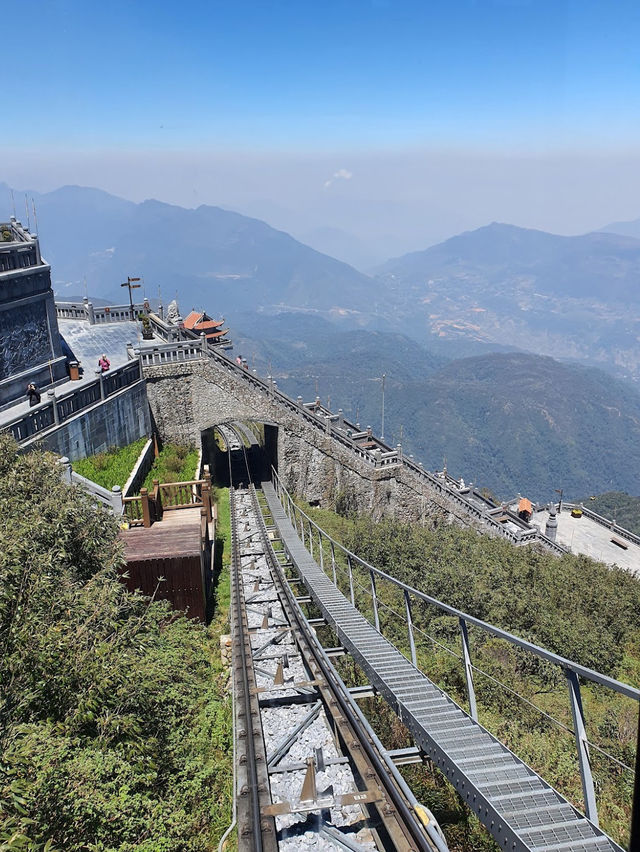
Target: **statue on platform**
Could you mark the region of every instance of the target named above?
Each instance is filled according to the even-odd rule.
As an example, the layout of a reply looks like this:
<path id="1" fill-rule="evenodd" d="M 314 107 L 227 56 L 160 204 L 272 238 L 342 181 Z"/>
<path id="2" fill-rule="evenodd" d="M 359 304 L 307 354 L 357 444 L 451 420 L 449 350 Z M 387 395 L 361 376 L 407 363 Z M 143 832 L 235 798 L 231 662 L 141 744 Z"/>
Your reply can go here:
<path id="1" fill-rule="evenodd" d="M 173 299 L 168 306 L 167 311 L 167 321 L 173 324 L 177 324 L 181 322 L 181 318 L 178 305 L 177 300 Z"/>

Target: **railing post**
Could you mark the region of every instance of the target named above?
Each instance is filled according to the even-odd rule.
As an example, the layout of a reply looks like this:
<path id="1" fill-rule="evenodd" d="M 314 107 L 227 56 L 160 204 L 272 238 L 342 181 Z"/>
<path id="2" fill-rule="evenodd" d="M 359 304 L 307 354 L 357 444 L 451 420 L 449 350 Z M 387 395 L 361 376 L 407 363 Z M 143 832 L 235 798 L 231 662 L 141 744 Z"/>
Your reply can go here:
<path id="1" fill-rule="evenodd" d="M 105 398 L 104 380 L 103 375 L 101 368 L 97 368 L 95 371 L 98 382 L 99 380 L 100 396 L 101 400 L 104 400 Z"/>
<path id="2" fill-rule="evenodd" d="M 318 545 L 321 571 L 325 572 L 324 571 L 324 563 L 323 548 L 322 535 L 322 531 L 318 527 Z"/>
<path id="3" fill-rule="evenodd" d="M 54 390 L 48 390 L 47 393 L 48 401 L 52 404 L 53 412 L 54 424 L 57 425 L 59 424 L 59 415 L 57 403 Z"/>
<path id="4" fill-rule="evenodd" d="M 201 332 L 200 337 L 201 347 L 202 351 L 205 355 L 208 354 L 208 347 L 207 340 L 205 332 Z"/>
<path id="5" fill-rule="evenodd" d="M 565 673 L 568 683 L 574 729 L 583 791 L 586 816 L 594 825 L 598 826 L 598 818 L 596 800 L 590 761 L 580 689 L 579 679 L 576 673 L 567 669 Z"/>
<path id="6" fill-rule="evenodd" d="M 469 649 L 468 633 L 467 629 L 466 622 L 463 618 L 459 618 L 459 622 L 462 644 L 463 662 L 467 687 L 470 713 L 471 718 L 475 721 L 478 721 L 477 709 L 473 678 Z"/>
<path id="7" fill-rule="evenodd" d="M 353 576 L 351 556 L 348 553 L 347 557 L 348 569 L 350 591 L 351 603 L 355 608 L 355 598 L 353 580 Z"/>
<path id="8" fill-rule="evenodd" d="M 314 558 L 313 535 L 313 528 L 310 520 L 308 523 L 309 545 L 309 549 L 310 555 L 312 559 Z"/>
<path id="9" fill-rule="evenodd" d="M 336 566 L 335 551 L 335 547 L 333 541 L 331 541 L 331 556 L 332 566 L 333 582 L 337 587 L 337 577 Z"/>
<path id="10" fill-rule="evenodd" d="M 378 632 L 380 632 L 380 626 L 378 608 L 376 588 L 375 573 L 372 568 L 370 571 L 370 576 L 372 599 L 373 603 L 374 621 L 375 627 Z"/>
<path id="11" fill-rule="evenodd" d="M 636 754 L 633 798 L 631 820 L 631 828 L 629 849 L 634 850 L 640 848 L 640 711 L 638 714 L 638 727 L 636 741 Z"/>
<path id="12" fill-rule="evenodd" d="M 140 493 L 142 506 L 143 526 L 148 529 L 152 524 L 151 519 L 150 507 L 149 500 L 148 489 L 142 487 Z"/>
<path id="13" fill-rule="evenodd" d="M 70 485 L 72 482 L 72 467 L 68 457 L 62 457 L 58 459 L 57 465 L 60 465 L 60 472 L 62 481 Z"/>
<path id="14" fill-rule="evenodd" d="M 208 521 L 212 521 L 211 494 L 210 489 L 208 485 L 204 484 L 201 489 L 203 505 L 206 510 L 206 516 Z"/>
<path id="15" fill-rule="evenodd" d="M 410 599 L 408 591 L 405 588 L 404 592 L 404 596 L 406 616 L 411 657 L 411 661 L 417 668 L 417 659 L 415 643 L 414 639 L 413 626 L 411 607 Z"/>
<path id="16" fill-rule="evenodd" d="M 111 502 L 114 513 L 119 517 L 123 514 L 123 505 L 122 490 L 119 485 L 114 485 L 111 490 L 112 492 Z"/>

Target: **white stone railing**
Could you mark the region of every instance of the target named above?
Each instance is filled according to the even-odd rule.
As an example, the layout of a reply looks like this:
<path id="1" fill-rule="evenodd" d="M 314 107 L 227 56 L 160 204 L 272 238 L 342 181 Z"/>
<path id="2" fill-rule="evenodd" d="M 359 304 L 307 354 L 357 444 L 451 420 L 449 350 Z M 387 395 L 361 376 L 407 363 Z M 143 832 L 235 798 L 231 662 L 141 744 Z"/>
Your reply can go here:
<path id="1" fill-rule="evenodd" d="M 130 304 L 96 307 L 86 298 L 81 302 L 55 302 L 56 315 L 58 319 L 78 319 L 92 324 L 104 324 L 130 321 L 136 319 L 139 313 L 147 313 L 147 307 L 143 304 L 133 304 L 133 315 Z"/>
<path id="2" fill-rule="evenodd" d="M 203 339 L 198 341 L 184 341 L 146 346 L 132 347 L 128 350 L 130 358 L 138 358 L 142 367 L 158 366 L 180 362 L 206 359 L 209 354 L 207 341 L 203 334 Z"/>
<path id="3" fill-rule="evenodd" d="M 440 477 L 424 469 L 422 465 L 403 455 L 400 444 L 396 449 L 388 447 L 378 439 L 373 437 L 369 429 L 363 431 L 340 415 L 335 415 L 323 408 L 318 401 L 311 403 L 303 403 L 301 396 L 295 401 L 278 389 L 276 384 L 269 375 L 265 380 L 234 361 L 217 349 L 211 348 L 204 342 L 191 348 L 182 341 L 139 350 L 142 366 L 153 366 L 208 357 L 216 361 L 217 365 L 233 375 L 244 380 L 307 423 L 319 429 L 346 448 L 361 460 L 378 469 L 402 465 L 430 485 L 437 492 L 456 504 L 468 515 L 477 519 L 496 533 L 517 545 L 538 541 L 553 551 L 561 554 L 568 552 L 565 548 L 549 539 L 537 529 L 528 529 L 517 533 L 508 529 L 485 510 L 481 509 L 459 492 L 459 483 L 450 476 Z M 376 447 L 364 449 L 357 442 L 363 439 L 375 440 Z M 158 353 L 154 356 L 143 354 L 154 350 Z M 138 354 L 138 349 L 133 349 L 132 354 Z"/>
<path id="4" fill-rule="evenodd" d="M 617 525 L 614 520 L 608 519 L 589 509 L 582 504 L 569 502 L 562 500 L 562 510 L 570 511 L 577 509 L 581 510 L 584 516 L 590 519 L 611 531 L 611 533 L 626 539 L 635 544 L 640 545 L 640 536 L 628 530 Z"/>
<path id="5" fill-rule="evenodd" d="M 57 396 L 54 390 L 49 390 L 41 403 L 22 414 L 17 415 L 6 423 L 3 429 L 11 432 L 17 442 L 21 443 L 51 428 L 55 428 L 80 412 L 106 399 L 142 379 L 140 364 L 136 360 L 104 373 L 97 371 L 96 379 Z"/>
<path id="6" fill-rule="evenodd" d="M 123 512 L 123 497 L 121 488 L 117 485 L 110 490 L 103 487 L 82 476 L 73 470 L 68 458 L 63 457 L 58 460 L 62 480 L 70 485 L 76 485 L 82 488 L 89 494 L 95 502 L 106 507 L 112 511 L 119 517 Z"/>

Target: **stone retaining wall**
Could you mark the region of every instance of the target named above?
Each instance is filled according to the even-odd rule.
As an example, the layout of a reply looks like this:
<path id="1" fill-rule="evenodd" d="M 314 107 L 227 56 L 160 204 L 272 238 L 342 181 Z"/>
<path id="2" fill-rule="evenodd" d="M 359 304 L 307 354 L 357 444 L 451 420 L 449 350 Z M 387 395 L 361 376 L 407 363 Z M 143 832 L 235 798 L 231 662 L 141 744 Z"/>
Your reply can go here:
<path id="1" fill-rule="evenodd" d="M 144 368 L 149 402 L 156 427 L 163 440 L 199 444 L 201 432 L 215 425 L 236 420 L 258 421 L 278 426 L 278 470 L 287 489 L 320 506 L 334 509 L 338 506 L 369 514 L 376 520 L 386 516 L 413 522 L 433 519 L 475 527 L 491 534 L 500 534 L 480 517 L 473 516 L 461 505 L 436 489 L 406 466 L 399 464 L 377 468 L 321 429 L 307 422 L 266 390 L 257 387 L 241 374 L 226 369 L 214 360 L 206 359 Z"/>

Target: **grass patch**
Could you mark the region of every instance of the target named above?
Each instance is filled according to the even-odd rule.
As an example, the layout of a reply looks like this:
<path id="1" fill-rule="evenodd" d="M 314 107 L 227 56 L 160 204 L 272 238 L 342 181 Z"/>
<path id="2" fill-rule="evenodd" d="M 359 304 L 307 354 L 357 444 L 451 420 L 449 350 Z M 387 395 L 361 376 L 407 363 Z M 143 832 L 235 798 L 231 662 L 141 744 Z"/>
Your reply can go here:
<path id="1" fill-rule="evenodd" d="M 166 444 L 155 460 L 142 486 L 152 491 L 154 479 L 158 479 L 161 483 L 184 482 L 193 480 L 195 476 L 198 458 L 198 452 L 196 448 L 173 444 Z"/>
<path id="2" fill-rule="evenodd" d="M 103 487 L 109 489 L 118 484 L 123 489 L 140 454 L 148 439 L 144 437 L 125 447 L 119 448 L 113 448 L 105 452 L 72 462 L 72 469 L 82 476 Z"/>

